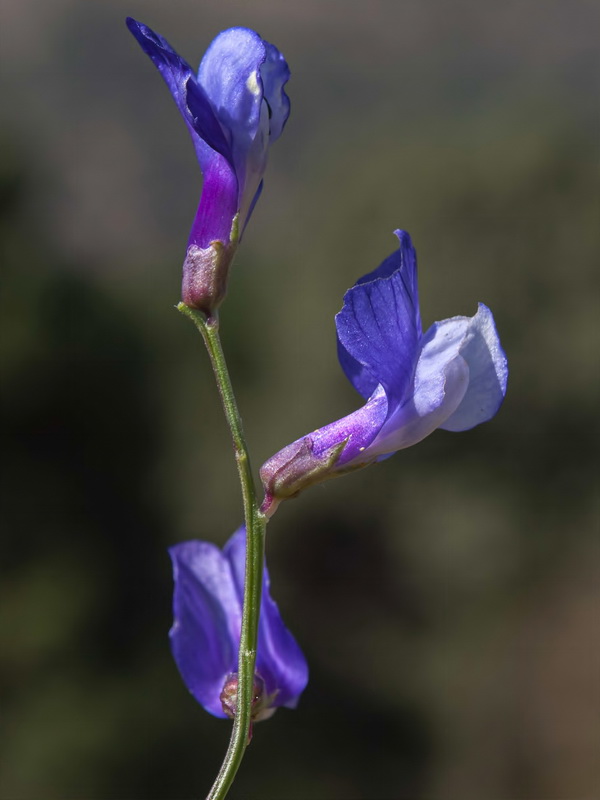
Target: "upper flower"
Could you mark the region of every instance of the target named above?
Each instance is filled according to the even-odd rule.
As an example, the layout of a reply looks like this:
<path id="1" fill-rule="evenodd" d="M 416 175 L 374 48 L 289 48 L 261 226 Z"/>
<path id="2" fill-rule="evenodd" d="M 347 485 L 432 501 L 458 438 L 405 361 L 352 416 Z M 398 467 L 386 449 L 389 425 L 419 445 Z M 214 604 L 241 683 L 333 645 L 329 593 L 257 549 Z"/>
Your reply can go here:
<path id="1" fill-rule="evenodd" d="M 342 310 L 336 316 L 339 360 L 346 375 L 355 388 L 367 401 L 359 410 L 296 441 L 269 459 L 260 470 L 266 493 L 266 508 L 273 508 L 272 501 L 295 495 L 308 485 L 386 457 L 396 451 L 417 443 L 438 428 L 453 431 L 464 431 L 492 418 L 498 410 L 505 396 L 508 371 L 506 357 L 500 343 L 491 311 L 482 303 L 473 317 L 458 316 L 435 323 L 423 335 L 418 302 L 416 255 L 408 232 L 396 231 L 401 246 L 374 271 L 364 276 L 346 293 Z"/>
<path id="2" fill-rule="evenodd" d="M 283 88 L 290 75 L 286 61 L 278 50 L 250 29 L 233 28 L 220 33 L 209 47 L 202 60 L 197 74 L 166 40 L 143 24 L 128 17 L 127 25 L 143 49 L 147 53 L 161 73 L 191 134 L 204 179 L 201 201 L 190 234 L 183 278 L 182 299 L 187 305 L 210 312 L 214 310 L 225 294 L 227 270 L 235 248 L 261 191 L 270 143 L 279 137 L 289 116 L 290 102 Z"/>
<path id="3" fill-rule="evenodd" d="M 170 548 L 174 577 L 174 621 L 170 633 L 172 652 L 183 679 L 190 692 L 207 711 L 218 717 L 232 716 L 235 710 L 238 656 L 242 613 L 246 541 L 245 528 L 241 526 L 228 541 L 222 551 L 209 542 L 187 541 Z M 308 667 L 299 646 L 282 621 L 277 605 L 270 596 L 268 571 L 265 566 L 258 637 L 253 720 L 265 719 L 279 706 L 295 707 L 308 679 Z"/>

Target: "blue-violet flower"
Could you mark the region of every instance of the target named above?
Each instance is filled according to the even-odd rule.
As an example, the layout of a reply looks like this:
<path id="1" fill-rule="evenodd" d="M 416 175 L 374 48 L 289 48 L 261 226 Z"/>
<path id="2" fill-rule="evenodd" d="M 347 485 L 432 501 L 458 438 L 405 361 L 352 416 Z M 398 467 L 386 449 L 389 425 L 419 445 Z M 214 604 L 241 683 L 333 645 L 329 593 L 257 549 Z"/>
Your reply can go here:
<path id="1" fill-rule="evenodd" d="M 345 295 L 342 309 L 336 316 L 339 361 L 348 379 L 367 402 L 357 411 L 309 434 L 289 445 L 268 460 L 260 470 L 266 494 L 264 510 L 272 514 L 279 499 L 293 496 L 309 485 L 385 458 L 397 451 L 417 443 L 438 428 L 450 431 L 464 431 L 490 419 L 496 414 L 505 396 L 508 371 L 506 357 L 500 343 L 491 311 L 482 303 L 473 317 L 458 316 L 434 323 L 426 333 L 422 332 L 418 299 L 416 254 L 408 232 L 395 231 L 401 245 L 377 269 L 361 278 Z"/>
<path id="2" fill-rule="evenodd" d="M 170 633 L 172 653 L 185 684 L 195 698 L 208 712 L 218 717 L 234 716 L 236 707 L 237 673 L 243 598 L 246 540 L 245 527 L 240 527 L 221 550 L 212 543 L 200 541 L 183 542 L 170 548 L 174 577 L 174 621 Z M 268 571 L 265 566 L 257 649 L 253 721 L 268 718 L 280 706 L 295 707 L 308 679 L 307 663 L 295 639 L 284 625 L 277 606 L 270 596 Z"/>
<path id="3" fill-rule="evenodd" d="M 203 175 L 203 189 L 197 213 L 191 229 L 183 271 L 182 300 L 189 306 L 212 314 L 225 295 L 228 271 L 235 249 L 261 191 L 270 143 L 280 136 L 289 115 L 290 102 L 283 88 L 290 75 L 286 61 L 278 50 L 252 30 L 237 27 L 221 32 L 209 47 L 202 60 L 197 74 L 164 38 L 143 24 L 128 17 L 127 26 L 162 75 L 190 132 Z"/>

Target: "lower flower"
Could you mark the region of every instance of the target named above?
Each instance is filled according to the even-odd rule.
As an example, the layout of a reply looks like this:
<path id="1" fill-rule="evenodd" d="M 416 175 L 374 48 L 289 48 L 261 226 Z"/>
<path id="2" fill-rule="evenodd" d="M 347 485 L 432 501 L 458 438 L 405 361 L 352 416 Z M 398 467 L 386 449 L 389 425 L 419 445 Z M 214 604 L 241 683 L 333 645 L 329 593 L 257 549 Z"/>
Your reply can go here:
<path id="1" fill-rule="evenodd" d="M 231 717 L 235 715 L 237 700 L 237 671 L 242 613 L 246 543 L 245 527 L 240 527 L 221 550 L 212 543 L 193 540 L 170 547 L 174 578 L 173 625 L 169 634 L 173 656 L 186 686 L 198 702 L 210 713 L 218 717 Z M 277 606 L 270 596 L 268 571 L 265 566 L 257 649 L 253 721 L 265 720 L 280 706 L 294 708 L 308 681 L 307 663 L 295 639 L 284 625 Z"/>

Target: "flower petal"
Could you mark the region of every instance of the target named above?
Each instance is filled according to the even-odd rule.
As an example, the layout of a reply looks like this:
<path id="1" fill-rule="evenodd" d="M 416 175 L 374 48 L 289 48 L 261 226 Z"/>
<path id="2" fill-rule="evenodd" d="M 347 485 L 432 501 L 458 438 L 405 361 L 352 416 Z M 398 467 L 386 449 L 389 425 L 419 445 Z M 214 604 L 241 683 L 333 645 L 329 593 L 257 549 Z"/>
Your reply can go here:
<path id="1" fill-rule="evenodd" d="M 272 705 L 294 707 L 308 680 L 308 665 L 295 639 L 284 624 L 277 605 L 270 596 L 270 581 L 268 571 L 265 566 L 257 651 L 256 671 L 264 679 L 267 694 L 277 693 Z M 246 545 L 246 533 L 243 525 L 231 538 L 224 547 L 223 553 L 229 560 L 239 596 L 242 597 L 244 581 Z"/>
<path id="2" fill-rule="evenodd" d="M 402 231 L 396 231 L 401 246 L 374 271 L 364 276 L 345 295 L 343 308 L 336 316 L 339 360 L 347 377 L 360 394 L 368 399 L 380 383 L 387 393 L 391 408 L 401 403 L 412 381 L 421 329 L 417 290 L 416 255 L 409 235 Z"/>
<path id="3" fill-rule="evenodd" d="M 440 427 L 450 431 L 464 431 L 491 419 L 497 412 L 505 397 L 507 385 L 508 369 L 506 356 L 502 348 L 491 311 L 485 305 L 480 303 L 476 316 L 467 319 L 467 327 L 460 352 L 469 367 L 469 383 L 467 391 L 457 409 Z"/>
<path id="4" fill-rule="evenodd" d="M 206 161 L 213 151 L 224 157 L 231 166 L 232 171 L 235 167 L 231 144 L 209 100 L 201 86 L 196 81 L 192 76 L 186 83 L 186 94 L 187 116 L 191 117 L 193 130 L 198 134 L 201 146 L 196 146 L 199 162 L 204 173 Z M 210 153 L 205 152 L 210 149 Z"/>
<path id="5" fill-rule="evenodd" d="M 260 69 L 260 75 L 262 80 L 264 97 L 269 109 L 269 127 L 270 141 L 272 142 L 279 138 L 290 114 L 290 101 L 283 88 L 290 77 L 290 71 L 284 57 L 274 45 L 264 41 L 266 52 L 266 58 Z"/>
<path id="6" fill-rule="evenodd" d="M 343 418 L 313 432 L 304 438 L 310 440 L 312 449 L 317 457 L 345 441 L 347 442 L 335 465 L 336 469 L 352 462 L 368 461 L 374 459 L 369 454 L 371 445 L 379 433 L 388 415 L 388 407 L 387 396 L 380 385 L 365 405 Z"/>
<path id="7" fill-rule="evenodd" d="M 144 51 L 151 59 L 160 72 L 176 102 L 182 114 L 186 117 L 185 86 L 189 77 L 194 75 L 192 68 L 182 57 L 178 55 L 166 39 L 155 32 L 148 26 L 128 16 L 125 23 Z"/>
<path id="8" fill-rule="evenodd" d="M 264 182 L 262 178 L 247 209 L 243 222 L 244 230 L 251 217 L 258 201 L 262 193 Z M 242 237 L 243 231 L 240 234 L 240 242 Z"/>
<path id="9" fill-rule="evenodd" d="M 214 716 L 225 717 L 219 697 L 228 674 L 237 669 L 237 653 L 241 620 L 241 611 L 239 598 L 229 563 L 217 547 L 207 542 L 189 541 L 170 548 L 175 583 L 173 604 L 174 622 L 169 635 L 174 658 L 186 686 L 199 703 Z"/>
<path id="10" fill-rule="evenodd" d="M 204 170 L 203 158 L 200 157 L 204 150 L 198 148 L 198 136 L 210 148 L 232 161 L 231 149 L 220 123 L 203 89 L 197 85 L 194 73 L 190 66 L 171 46 L 168 41 L 147 26 L 131 18 L 127 18 L 126 22 L 129 29 L 145 52 L 151 59 L 160 72 L 189 128 L 198 152 L 202 169 Z"/>
<path id="11" fill-rule="evenodd" d="M 219 34 L 210 45 L 201 62 L 198 73 L 198 83 L 210 101 L 221 123 L 230 133 L 233 158 L 238 179 L 243 183 L 246 159 L 259 127 L 263 93 L 259 72 L 266 57 L 266 48 L 260 36 L 253 31 L 243 28 L 232 28 Z"/>
<path id="12" fill-rule="evenodd" d="M 201 142 L 201 147 L 197 149 L 203 175 L 202 193 L 187 245 L 196 245 L 201 248 L 208 248 L 213 241 L 220 241 L 226 245 L 230 240 L 232 231 L 232 223 L 239 209 L 238 194 L 238 181 L 232 168 L 224 157 L 213 151 Z"/>
<path id="13" fill-rule="evenodd" d="M 420 441 L 442 425 L 457 409 L 467 390 L 469 379 L 469 367 L 460 353 L 468 328 L 469 318 L 458 317 L 434 324 L 423 337 L 415 373 L 411 398 L 389 416 L 369 450 L 371 454 L 384 455 L 412 445 Z"/>

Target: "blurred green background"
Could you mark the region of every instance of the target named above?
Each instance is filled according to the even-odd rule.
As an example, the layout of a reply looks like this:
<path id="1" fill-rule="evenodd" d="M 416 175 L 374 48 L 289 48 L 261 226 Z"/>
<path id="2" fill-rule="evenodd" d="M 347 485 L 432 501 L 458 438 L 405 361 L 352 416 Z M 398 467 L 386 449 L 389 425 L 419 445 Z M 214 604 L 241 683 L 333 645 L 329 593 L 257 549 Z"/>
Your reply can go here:
<path id="1" fill-rule="evenodd" d="M 206 357 L 196 331 L 176 310 L 184 249 L 202 183 L 188 135 L 160 78 L 123 25 L 128 13 L 153 26 L 194 64 L 217 32 L 234 24 L 253 27 L 282 50 L 291 65 L 292 117 L 271 155 L 265 189 L 236 261 L 221 326 L 256 468 L 279 447 L 357 407 L 359 401 L 337 365 L 333 317 L 347 288 L 394 249 L 393 228 L 409 229 L 419 253 L 423 323 L 491 306 L 512 368 L 507 401 L 494 421 L 462 435 L 440 432 L 382 464 L 312 489 L 280 509 L 268 531 L 273 593 L 311 664 L 311 681 L 296 712 L 283 710 L 258 728 L 231 797 L 270 800 L 585 800 L 598 796 L 599 591 L 597 463 L 598 373 L 598 5 L 584 0 L 457 1 L 201 0 L 3 0 L 0 186 L 3 279 L 0 354 L 3 447 L 0 612 L 0 798 L 14 800 L 69 798 L 187 798 L 203 796 L 219 766 L 230 726 L 207 715 L 187 694 L 169 654 L 171 579 L 166 547 L 193 536 L 222 543 L 242 520 L 235 468 Z"/>

